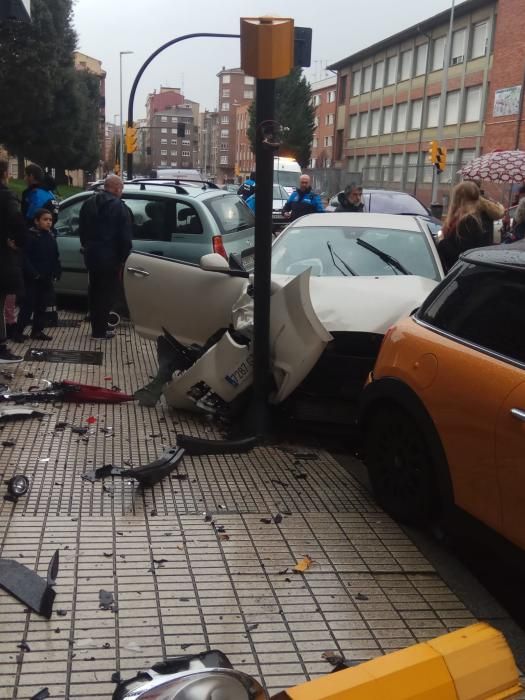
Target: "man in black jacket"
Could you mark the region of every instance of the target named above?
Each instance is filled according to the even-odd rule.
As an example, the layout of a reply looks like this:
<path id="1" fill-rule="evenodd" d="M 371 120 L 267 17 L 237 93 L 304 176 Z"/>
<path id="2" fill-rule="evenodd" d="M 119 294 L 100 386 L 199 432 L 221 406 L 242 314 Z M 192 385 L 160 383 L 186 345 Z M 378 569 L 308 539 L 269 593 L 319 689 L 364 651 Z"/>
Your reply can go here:
<path id="1" fill-rule="evenodd" d="M 346 186 L 345 191 L 338 194 L 338 204 L 335 210 L 336 212 L 359 213 L 364 212 L 363 192 L 362 187 L 356 183 L 352 183 Z"/>
<path id="2" fill-rule="evenodd" d="M 123 188 L 123 181 L 117 175 L 109 175 L 104 182 L 104 191 L 91 196 L 82 206 L 79 217 L 79 235 L 89 276 L 89 307 L 92 329 L 92 337 L 100 339 L 110 339 L 113 334 L 108 331 L 108 318 L 117 293 L 119 281 L 121 277 L 123 265 L 131 250 L 132 228 L 129 211 L 121 199 Z"/>
<path id="3" fill-rule="evenodd" d="M 19 250 L 24 246 L 27 233 L 25 223 L 21 213 L 19 203 L 14 193 L 7 188 L 8 173 L 8 161 L 0 161 L 0 365 L 4 364 L 21 362 L 22 358 L 12 353 L 6 345 L 7 336 L 4 312 L 5 299 L 8 294 L 20 294 L 23 289 L 23 277 Z"/>

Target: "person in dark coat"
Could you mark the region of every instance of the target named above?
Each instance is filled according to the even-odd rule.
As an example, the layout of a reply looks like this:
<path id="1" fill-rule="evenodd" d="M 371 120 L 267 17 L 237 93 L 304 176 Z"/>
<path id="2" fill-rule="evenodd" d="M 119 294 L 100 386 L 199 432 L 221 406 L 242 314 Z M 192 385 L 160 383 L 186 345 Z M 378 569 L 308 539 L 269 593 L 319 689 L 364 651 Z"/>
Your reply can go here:
<path id="1" fill-rule="evenodd" d="M 249 177 L 245 181 L 238 189 L 237 194 L 242 197 L 245 201 L 254 194 L 256 182 L 255 181 L 255 172 L 251 172 Z"/>
<path id="2" fill-rule="evenodd" d="M 51 212 L 47 209 L 42 208 L 35 212 L 34 225 L 29 231 L 28 239 L 23 254 L 23 268 L 25 292 L 21 301 L 18 322 L 18 342 L 25 340 L 24 331 L 33 316 L 32 325 L 31 340 L 51 341 L 51 337 L 43 332 L 46 325 L 46 310 L 49 302 L 54 296 L 53 281 L 60 278 L 61 270 L 58 247 L 53 230 L 53 218 Z"/>
<path id="3" fill-rule="evenodd" d="M 59 205 L 57 198 L 53 190 L 54 185 L 54 180 L 43 171 L 41 167 L 35 164 L 29 164 L 25 169 L 25 180 L 28 188 L 22 193 L 22 212 L 27 222 L 28 226 L 32 226 L 34 222 L 34 218 L 37 210 L 44 208 L 49 210 L 53 217 L 53 225 L 55 225 L 58 217 Z"/>
<path id="4" fill-rule="evenodd" d="M 459 184 L 454 188 L 449 209 L 445 223 L 442 230 L 442 237 L 437 246 L 438 252 L 446 274 L 457 261 L 462 252 L 487 245 L 487 237 L 482 225 L 480 197 L 479 189 L 475 183 L 467 181 Z"/>
<path id="5" fill-rule="evenodd" d="M 364 212 L 363 191 L 362 187 L 354 182 L 345 187 L 344 192 L 339 193 L 338 198 L 339 203 L 336 207 L 335 212 L 359 213 Z"/>
<path id="6" fill-rule="evenodd" d="M 104 182 L 104 191 L 89 197 L 80 210 L 79 219 L 79 235 L 86 265 L 89 275 L 89 309 L 92 328 L 92 338 L 109 339 L 114 335 L 108 330 L 109 315 L 115 301 L 124 263 L 131 249 L 132 233 L 132 224 L 129 210 L 122 201 L 123 183 L 117 175 L 109 175 Z"/>
<path id="7" fill-rule="evenodd" d="M 303 174 L 299 180 L 299 186 L 290 196 L 283 208 L 283 216 L 292 222 L 302 216 L 313 213 L 325 211 L 320 196 L 312 191 L 310 183 L 310 176 Z"/>
<path id="8" fill-rule="evenodd" d="M 8 162 L 1 160 L 0 165 L 0 365 L 4 364 L 21 362 L 22 358 L 12 353 L 6 344 L 7 334 L 4 312 L 6 296 L 12 294 L 20 294 L 23 290 L 23 280 L 20 251 L 25 246 L 27 231 L 24 220 L 20 210 L 20 205 L 14 193 L 7 188 L 8 174 Z"/>

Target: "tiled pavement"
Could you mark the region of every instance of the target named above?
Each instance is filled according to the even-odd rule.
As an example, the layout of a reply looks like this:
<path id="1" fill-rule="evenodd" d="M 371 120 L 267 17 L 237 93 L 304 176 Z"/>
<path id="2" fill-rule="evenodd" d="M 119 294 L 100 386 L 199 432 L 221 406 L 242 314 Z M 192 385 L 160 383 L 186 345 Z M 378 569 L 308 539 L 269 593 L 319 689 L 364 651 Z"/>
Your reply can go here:
<path id="1" fill-rule="evenodd" d="M 210 423 L 188 415 L 175 415 L 163 405 L 151 410 L 134 404 L 44 406 L 45 419 L 0 424 L 0 440 L 15 440 L 15 447 L 0 447 L 0 476 L 3 481 L 22 471 L 31 479 L 30 493 L 16 503 L 0 500 L 0 555 L 18 560 L 44 574 L 54 549 L 60 549 L 60 565 L 53 616 L 47 622 L 0 590 L 0 698 L 30 698 L 46 685 L 52 698 L 110 698 L 114 687 L 111 677 L 118 670 L 125 678 L 167 656 L 220 647 L 236 666 L 260 678 L 272 692 L 331 670 L 321 656 L 324 650 L 337 650 L 348 658 L 364 660 L 473 622 L 474 617 L 397 525 L 380 512 L 357 481 L 326 453 L 318 450 L 317 459 L 297 460 L 300 446 L 258 448 L 249 455 L 185 458 L 178 472 L 188 478 L 167 478 L 152 489 L 139 490 L 126 480 L 114 477 L 94 484 L 81 478 L 84 472 L 107 463 L 140 465 L 153 460 L 174 441 L 176 431 L 210 438 L 216 436 Z M 137 337 L 129 326 L 122 326 L 117 337 L 108 344 L 91 340 L 84 322 L 77 328 L 53 328 L 53 347 L 104 351 L 103 366 L 27 362 L 17 368 L 11 386 L 26 389 L 39 378 L 76 380 L 101 385 L 116 385 L 130 392 L 145 383 L 155 367 L 155 345 Z M 112 592 L 119 608 L 115 611 L 99 609 L 99 589 Z M 305 574 L 292 574 L 291 567 L 307 553 L 315 562 Z M 90 415 L 97 419 L 87 441 L 70 429 L 85 424 Z M 285 515 L 279 524 L 260 522 L 279 512 Z M 209 512 L 223 533 L 204 519 Z M 68 424 L 63 430 L 54 429 L 61 421 Z M 24 640 L 30 649 L 18 647 Z"/>

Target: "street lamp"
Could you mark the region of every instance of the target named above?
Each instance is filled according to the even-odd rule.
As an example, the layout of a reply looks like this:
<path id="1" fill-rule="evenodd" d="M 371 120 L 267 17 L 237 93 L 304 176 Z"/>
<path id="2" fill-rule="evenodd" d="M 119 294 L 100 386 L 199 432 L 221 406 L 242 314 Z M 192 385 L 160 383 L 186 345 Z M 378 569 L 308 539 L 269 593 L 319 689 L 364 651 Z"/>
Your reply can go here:
<path id="1" fill-rule="evenodd" d="M 121 177 L 122 177 L 123 171 L 124 142 L 123 133 L 123 122 L 122 118 L 123 114 L 123 107 L 122 78 L 122 56 L 134 53 L 133 51 L 119 51 L 120 61 L 120 151 L 119 164 Z"/>
<path id="2" fill-rule="evenodd" d="M 114 119 L 112 132 L 114 145 L 113 151 L 113 155 L 115 163 L 118 161 L 119 155 L 119 140 L 117 137 L 117 126 L 119 123 L 119 113 L 114 114 Z"/>

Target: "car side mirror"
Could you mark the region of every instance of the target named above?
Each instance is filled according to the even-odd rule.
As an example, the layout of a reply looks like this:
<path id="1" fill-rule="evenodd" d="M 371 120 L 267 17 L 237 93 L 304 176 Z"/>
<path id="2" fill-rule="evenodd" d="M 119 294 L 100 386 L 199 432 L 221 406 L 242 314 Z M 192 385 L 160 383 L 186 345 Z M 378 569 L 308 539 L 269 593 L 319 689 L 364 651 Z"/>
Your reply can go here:
<path id="1" fill-rule="evenodd" d="M 211 253 L 205 255 L 201 257 L 200 262 L 200 266 L 203 270 L 215 272 L 230 272 L 230 267 L 228 261 L 224 257 L 217 253 Z"/>

